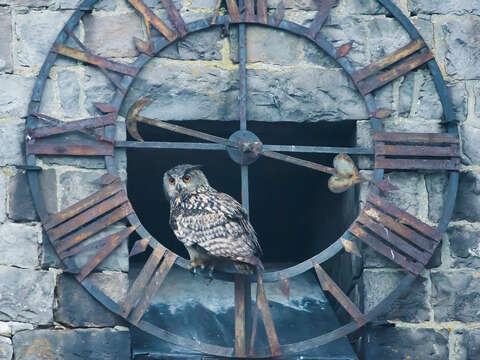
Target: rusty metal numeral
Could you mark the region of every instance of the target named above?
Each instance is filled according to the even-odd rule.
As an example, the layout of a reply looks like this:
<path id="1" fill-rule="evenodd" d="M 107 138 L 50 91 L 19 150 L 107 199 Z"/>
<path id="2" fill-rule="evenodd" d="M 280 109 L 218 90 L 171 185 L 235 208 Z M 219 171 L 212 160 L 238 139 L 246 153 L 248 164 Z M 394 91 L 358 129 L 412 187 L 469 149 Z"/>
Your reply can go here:
<path id="1" fill-rule="evenodd" d="M 163 4 L 167 12 L 169 19 L 176 29 L 180 37 L 184 37 L 188 32 L 188 27 L 187 25 L 176 8 L 172 0 L 162 0 L 162 4 Z"/>
<path id="2" fill-rule="evenodd" d="M 267 338 L 272 356 L 277 356 L 281 355 L 280 345 L 273 320 L 268 303 L 265 291 L 261 274 L 259 274 L 257 278 L 257 292 L 255 312 L 253 322 L 252 332 L 250 342 L 250 356 L 253 356 L 254 347 L 256 338 L 257 327 L 258 321 L 258 311 L 261 312 L 263 321 L 267 336 Z"/>
<path id="3" fill-rule="evenodd" d="M 395 206 L 388 202 L 383 198 L 371 192 L 367 199 L 367 204 L 360 215 L 354 223 L 349 229 L 349 232 L 367 245 L 405 269 L 417 275 L 421 272 L 430 259 L 433 253 L 437 247 L 442 236 L 440 232 L 407 212 Z"/>
<path id="4" fill-rule="evenodd" d="M 234 285 L 235 307 L 235 356 L 240 357 L 245 357 L 247 354 L 247 307 L 251 305 L 246 303 L 250 300 L 250 289 L 249 291 L 250 283 L 248 277 L 240 275 L 236 275 Z"/>
<path id="5" fill-rule="evenodd" d="M 46 126 L 28 130 L 28 135 L 26 145 L 27 154 L 58 155 L 65 155 L 80 156 L 89 155 L 94 156 L 109 155 L 113 155 L 114 147 L 113 140 L 102 135 L 95 133 L 93 129 L 115 124 L 116 114 L 112 113 L 103 116 L 67 122 L 63 121 L 41 114 L 34 113 L 33 116 L 40 120 L 55 124 L 52 126 Z M 93 138 L 97 141 L 90 144 L 86 143 L 84 144 L 67 140 L 62 142 L 57 140 L 47 139 L 51 136 L 71 133 L 78 132 Z"/>
<path id="6" fill-rule="evenodd" d="M 142 14 L 147 25 L 151 24 L 154 27 L 167 39 L 170 41 L 176 40 L 177 36 L 176 32 L 171 29 L 147 6 L 146 6 L 142 0 L 127 0 L 134 8 Z"/>
<path id="7" fill-rule="evenodd" d="M 126 318 L 134 324 L 138 324 L 151 302 L 153 297 L 160 287 L 174 263 L 177 257 L 177 255 L 167 250 L 162 246 L 158 244 L 156 248 L 154 248 L 145 265 L 131 286 L 126 296 L 121 305 L 121 315 Z"/>
<path id="8" fill-rule="evenodd" d="M 338 4 L 338 0 L 323 0 L 310 27 L 308 31 L 308 36 L 313 39 L 315 39 L 325 22 L 330 12 L 330 10 Z"/>
<path id="9" fill-rule="evenodd" d="M 342 306 L 351 316 L 357 323 L 360 327 L 364 325 L 367 321 L 364 315 L 358 308 L 350 299 L 341 289 L 330 277 L 320 265 L 314 261 L 314 265 L 315 271 L 321 286 L 324 291 L 328 291 Z"/>
<path id="10" fill-rule="evenodd" d="M 460 167 L 460 153 L 459 140 L 455 135 L 446 133 L 378 133 L 374 135 L 375 147 L 375 168 L 405 170 L 454 170 L 458 171 Z"/>
<path id="11" fill-rule="evenodd" d="M 230 18 L 233 23 L 237 23 L 241 22 L 241 15 L 237 4 L 235 0 L 226 0 L 226 3 L 228 11 Z"/>
<path id="12" fill-rule="evenodd" d="M 257 20 L 259 23 L 266 24 L 268 23 L 268 14 L 267 9 L 266 0 L 257 0 Z"/>
<path id="13" fill-rule="evenodd" d="M 366 95 L 403 75 L 433 59 L 433 55 L 422 39 L 417 39 L 409 44 L 360 70 L 352 74 L 352 78 L 356 84 L 361 94 Z M 396 63 L 399 63 L 384 73 L 378 73 L 382 70 Z"/>

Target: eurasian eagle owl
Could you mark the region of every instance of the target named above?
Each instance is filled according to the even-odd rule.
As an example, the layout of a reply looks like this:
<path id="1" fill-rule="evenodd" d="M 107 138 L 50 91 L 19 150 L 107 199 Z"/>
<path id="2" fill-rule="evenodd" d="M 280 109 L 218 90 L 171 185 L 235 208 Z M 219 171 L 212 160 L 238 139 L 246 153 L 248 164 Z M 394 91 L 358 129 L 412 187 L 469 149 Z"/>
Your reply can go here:
<path id="1" fill-rule="evenodd" d="M 190 256 L 190 266 L 195 273 L 197 267 L 204 268 L 209 268 L 211 274 L 214 268 L 226 262 L 233 261 L 237 270 L 244 273 L 251 272 L 252 268 L 264 269 L 259 257 L 262 253 L 256 234 L 248 219 L 246 211 L 234 198 L 211 187 L 204 173 L 200 170 L 198 165 L 181 164 L 165 172 L 163 179 L 164 190 L 167 198 L 170 202 L 170 225 L 178 240 L 184 244 Z"/>

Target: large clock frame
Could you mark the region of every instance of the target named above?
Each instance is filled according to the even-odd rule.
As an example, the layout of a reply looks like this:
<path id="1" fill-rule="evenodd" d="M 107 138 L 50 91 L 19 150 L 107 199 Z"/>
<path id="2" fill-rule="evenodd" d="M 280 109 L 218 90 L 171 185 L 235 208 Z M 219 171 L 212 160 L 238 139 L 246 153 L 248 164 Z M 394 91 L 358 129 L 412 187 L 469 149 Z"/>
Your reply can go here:
<path id="1" fill-rule="evenodd" d="M 72 33 L 82 17 L 98 0 L 84 0 L 69 19 L 52 46 L 36 80 L 29 106 L 26 130 L 26 146 L 28 178 L 36 208 L 48 237 L 62 260 L 66 271 L 72 272 L 87 291 L 110 310 L 141 329 L 164 340 L 208 354 L 223 357 L 266 357 L 296 353 L 322 345 L 351 333 L 388 310 L 392 303 L 404 294 L 428 262 L 439 244 L 451 218 L 458 186 L 460 160 L 457 124 L 447 88 L 435 59 L 413 24 L 390 0 L 378 0 L 400 23 L 411 38 L 411 43 L 358 71 L 347 58 L 352 43 L 336 48 L 319 33 L 335 1 L 323 1 L 314 20 L 309 28 L 284 20 L 282 5 L 272 17 L 268 15 L 265 0 L 257 0 L 256 9 L 253 0 L 246 0 L 242 12 L 233 0 L 225 0 L 229 15 L 219 16 L 220 0 L 212 17 L 186 24 L 170 0 L 162 0 L 173 27 L 163 22 L 140 0 L 128 0 L 144 18 L 147 25 L 154 27 L 164 36 L 135 41 L 141 53 L 132 64 L 121 64 L 92 54 Z M 300 264 L 282 270 L 265 273 L 258 283 L 257 308 L 261 311 L 270 347 L 248 354 L 248 342 L 253 341 L 245 332 L 247 300 L 250 296 L 250 281 L 257 281 L 256 277 L 246 278 L 230 273 L 214 273 L 216 279 L 235 282 L 235 346 L 226 347 L 203 343 L 173 334 L 141 319 L 152 297 L 161 285 L 173 264 L 188 270 L 188 261 L 163 247 L 142 225 L 131 206 L 116 172 L 113 155 L 115 147 L 128 147 L 127 142 L 114 142 L 115 119 L 126 94 L 136 75 L 152 57 L 167 46 L 191 33 L 229 24 L 240 24 L 240 122 L 242 131 L 246 129 L 246 86 L 244 29 L 246 24 L 255 24 L 283 30 L 308 39 L 337 62 L 350 77 L 365 101 L 374 135 L 375 148 L 370 151 L 363 149 L 344 149 L 345 153 L 375 155 L 375 168 L 366 205 L 359 216 L 343 235 L 325 250 Z M 282 282 L 314 268 L 323 289 L 330 292 L 352 317 L 353 321 L 323 335 L 292 344 L 279 344 L 262 282 Z M 116 85 L 116 93 L 110 102 L 95 104 L 105 115 L 89 119 L 63 122 L 38 113 L 49 71 L 60 54 L 98 67 Z M 402 133 L 388 133 L 383 130 L 382 119 L 389 111 L 377 109 L 372 91 L 425 64 L 429 68 L 443 107 L 445 132 L 436 134 Z M 407 273 L 395 289 L 368 313 L 363 314 L 320 265 L 342 251 L 351 251 L 352 240 L 360 241 L 401 266 Z M 104 188 L 57 214 L 48 214 L 41 194 L 36 156 L 63 155 L 76 156 L 104 156 L 108 174 L 100 178 Z M 449 178 L 443 214 L 436 229 L 387 201 L 382 194 L 393 189 L 383 178 L 385 169 L 449 171 Z M 140 253 L 150 246 L 153 250 L 143 270 L 130 288 L 125 300 L 117 304 L 89 279 L 89 273 L 134 231 L 142 237 L 134 246 L 132 253 Z M 72 268 L 69 257 L 85 250 L 82 241 L 107 226 L 125 219 L 132 225 L 96 243 L 98 252 L 82 269 Z M 51 136 L 78 131 L 96 140 L 95 145 L 50 142 Z M 325 167 L 273 152 L 273 150 L 288 151 L 284 148 L 264 145 L 262 152 L 276 154 L 276 158 L 322 171 Z M 242 186 L 244 204 L 248 204 L 248 163 L 242 165 Z M 75 41 L 79 48 L 72 48 L 64 45 L 69 38 Z M 212 140 L 218 149 L 226 149 L 228 144 Z M 110 71 L 123 75 L 120 82 L 109 75 Z M 310 147 L 309 151 L 322 152 L 322 147 Z M 392 237 L 383 236 L 385 229 L 391 230 Z M 104 128 L 103 136 L 91 129 Z M 165 143 L 155 147 L 180 147 Z M 51 126 L 37 126 L 42 121 L 48 122 Z"/>

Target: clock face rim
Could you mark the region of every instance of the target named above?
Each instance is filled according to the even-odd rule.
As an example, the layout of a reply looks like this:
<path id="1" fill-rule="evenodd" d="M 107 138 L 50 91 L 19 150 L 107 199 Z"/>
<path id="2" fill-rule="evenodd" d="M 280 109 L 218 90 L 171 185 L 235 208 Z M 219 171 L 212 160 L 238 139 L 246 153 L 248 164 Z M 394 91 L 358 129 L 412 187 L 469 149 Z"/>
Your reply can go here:
<path id="1" fill-rule="evenodd" d="M 335 59 L 336 48 L 323 38 L 316 40 L 307 36 L 309 28 L 283 20 L 278 26 L 245 21 L 239 23 L 266 26 L 270 28 L 286 31 L 310 40 L 331 57 L 348 75 L 356 70 L 346 58 Z M 338 254 L 344 248 L 340 237 L 325 250 L 311 258 L 292 267 L 272 273 L 265 273 L 264 282 L 272 282 L 287 279 L 300 274 L 313 268 L 312 260 L 321 263 Z M 188 339 L 169 333 L 152 325 L 143 324 L 140 328 L 156 336 L 179 345 L 191 347 L 200 351 L 214 355 L 229 357 L 234 356 L 233 349 L 209 344 L 192 342 Z M 282 354 L 295 353 L 327 343 L 337 338 L 342 337 L 361 327 L 353 321 L 331 332 L 297 343 L 281 345 Z M 29 115 L 27 119 L 27 129 L 33 126 L 31 116 L 40 105 L 44 85 L 50 69 L 54 64 L 57 54 L 50 52 L 36 80 L 29 108 Z M 392 302 L 404 293 L 410 287 L 416 276 L 408 272 L 396 288 L 379 304 L 364 316 L 369 322 L 386 310 Z M 448 131 L 458 135 L 456 124 L 449 113 L 451 106 L 448 95 L 444 90 L 446 86 L 437 65 L 435 60 L 430 70 L 442 102 L 444 115 L 447 120 Z M 444 233 L 452 214 L 454 202 L 458 186 L 458 172 L 450 172 L 447 198 L 444 202 L 443 215 L 438 228 Z M 87 8 L 91 9 L 98 0 L 85 0 L 69 19 L 55 42 L 62 43 L 67 37 L 66 30 L 73 30 L 76 26 Z M 412 39 L 421 38 L 414 26 L 389 0 L 377 0 L 388 9 L 407 31 Z M 113 312 L 119 314 L 119 306 L 109 298 L 87 278 L 80 283 L 96 298 Z M 38 175 L 36 171 L 28 171 L 28 178 L 37 211 L 41 214 L 45 208 L 40 191 Z M 222 25 L 227 17 L 218 17 L 216 24 L 209 24 L 210 19 L 198 20 L 188 24 L 191 29 L 188 34 Z M 179 39 L 172 41 L 161 39 L 153 57 L 141 53 L 134 64 L 140 65 L 138 73 L 143 66 L 160 51 Z M 373 113 L 377 110 L 373 96 L 370 94 L 363 96 L 369 113 Z M 110 103 L 115 105 L 118 111 L 126 96 L 117 90 Z M 379 119 L 372 117 L 370 123 L 374 132 L 381 131 L 384 127 Z M 113 157 L 105 156 L 106 170 L 115 174 Z M 27 158 L 27 166 L 36 166 L 36 155 L 29 154 Z M 216 279 L 233 281 L 233 274 L 217 274 Z M 184 268 L 188 268 L 188 260 L 178 257 L 176 264 Z M 384 177 L 384 169 L 375 169 L 374 176 L 379 180 Z M 127 92 L 135 77 L 124 76 Z M 140 221 L 134 212 L 126 218 L 133 224 Z M 113 137 L 113 131 L 112 127 L 106 129 L 106 136 Z M 268 351 L 264 353 L 257 353 L 255 357 L 263 357 L 271 355 Z M 142 236 L 150 234 L 146 231 Z"/>

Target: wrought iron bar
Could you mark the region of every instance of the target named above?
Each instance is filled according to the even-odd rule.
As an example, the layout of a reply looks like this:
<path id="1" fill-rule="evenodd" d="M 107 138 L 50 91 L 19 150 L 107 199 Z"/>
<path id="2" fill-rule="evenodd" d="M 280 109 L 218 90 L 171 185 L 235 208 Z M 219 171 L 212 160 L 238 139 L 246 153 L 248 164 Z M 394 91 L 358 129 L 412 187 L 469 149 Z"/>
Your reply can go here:
<path id="1" fill-rule="evenodd" d="M 306 153 L 345 154 L 360 155 L 373 155 L 375 150 L 371 148 L 353 147 L 339 147 L 317 146 L 280 145 L 267 145 L 263 144 L 262 149 L 266 151 L 291 152 Z M 162 149 L 184 149 L 207 150 L 226 150 L 227 146 L 221 144 L 201 143 L 177 142 L 160 142 L 148 141 L 144 142 L 130 141 L 115 141 L 115 147 L 122 148 Z"/>

